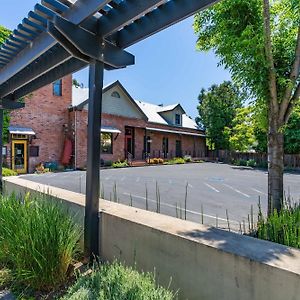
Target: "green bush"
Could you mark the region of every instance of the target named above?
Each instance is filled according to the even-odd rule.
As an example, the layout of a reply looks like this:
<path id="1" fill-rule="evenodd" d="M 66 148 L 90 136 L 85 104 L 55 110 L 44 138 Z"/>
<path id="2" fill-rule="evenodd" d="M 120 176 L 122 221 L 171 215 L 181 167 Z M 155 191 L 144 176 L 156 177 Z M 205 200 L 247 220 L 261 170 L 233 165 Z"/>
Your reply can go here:
<path id="1" fill-rule="evenodd" d="M 242 159 L 238 159 L 234 161 L 234 165 L 241 166 L 247 166 L 247 160 Z"/>
<path id="2" fill-rule="evenodd" d="M 267 240 L 288 246 L 300 248 L 300 206 L 293 206 L 295 207 L 288 206 L 280 211 L 279 213 L 275 210 L 272 215 L 265 219 L 260 212 L 259 216 L 259 220 L 257 228 L 257 237 L 261 239 Z"/>
<path id="3" fill-rule="evenodd" d="M 123 161 L 117 160 L 119 161 L 117 161 L 113 163 L 112 162 L 112 167 L 115 168 L 120 168 L 127 167 L 129 166 L 127 160 Z"/>
<path id="4" fill-rule="evenodd" d="M 89 299 L 98 300 L 170 300 L 175 299 L 175 294 L 161 287 L 157 287 L 155 283 L 155 279 L 153 275 L 148 273 L 139 273 L 134 269 L 125 267 L 117 262 L 110 265 L 105 264 L 98 267 L 94 267 L 94 269 L 90 275 L 83 276 L 79 277 L 76 283 L 69 289 L 67 293 L 62 299 L 65 300 L 91 300 Z"/>
<path id="5" fill-rule="evenodd" d="M 256 161 L 253 159 L 251 159 L 247 161 L 247 166 L 250 167 L 256 167 Z"/>
<path id="6" fill-rule="evenodd" d="M 169 165 L 176 164 L 185 164 L 185 162 L 184 158 L 177 157 L 179 158 L 174 158 L 168 161 L 167 164 L 171 164 Z"/>
<path id="7" fill-rule="evenodd" d="M 17 174 L 18 173 L 13 170 L 6 168 L 3 167 L 2 170 L 2 176 L 6 177 L 9 176 L 16 176 Z"/>
<path id="8" fill-rule="evenodd" d="M 186 156 L 185 155 L 184 160 L 187 164 L 188 162 L 192 162 L 192 160 L 191 156 Z"/>
<path id="9" fill-rule="evenodd" d="M 20 284 L 27 286 L 36 290 L 50 290 L 64 283 L 68 276 L 69 269 L 78 250 L 78 243 L 81 233 L 78 226 L 74 222 L 67 212 L 59 205 L 54 203 L 50 196 L 46 196 L 41 194 L 35 197 L 27 194 L 24 199 L 17 199 L 14 195 L 0 198 L 0 263 L 9 265 L 12 271 L 14 279 Z"/>

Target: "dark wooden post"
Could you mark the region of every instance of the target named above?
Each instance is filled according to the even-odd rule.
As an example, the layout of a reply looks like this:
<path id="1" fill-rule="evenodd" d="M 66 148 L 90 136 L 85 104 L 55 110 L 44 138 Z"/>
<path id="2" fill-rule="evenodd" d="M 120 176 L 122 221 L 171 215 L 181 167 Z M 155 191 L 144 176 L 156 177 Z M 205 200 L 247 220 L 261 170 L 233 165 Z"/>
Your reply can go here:
<path id="1" fill-rule="evenodd" d="M 101 121 L 102 101 L 103 75 L 104 65 L 102 62 L 95 60 L 90 63 L 89 76 L 89 89 L 88 112 L 88 130 L 87 153 L 87 169 L 86 192 L 85 221 L 84 234 L 85 259 L 91 259 L 100 255 L 100 250 L 99 243 L 100 239 L 99 216 L 99 203 L 100 181 L 100 135 Z"/>

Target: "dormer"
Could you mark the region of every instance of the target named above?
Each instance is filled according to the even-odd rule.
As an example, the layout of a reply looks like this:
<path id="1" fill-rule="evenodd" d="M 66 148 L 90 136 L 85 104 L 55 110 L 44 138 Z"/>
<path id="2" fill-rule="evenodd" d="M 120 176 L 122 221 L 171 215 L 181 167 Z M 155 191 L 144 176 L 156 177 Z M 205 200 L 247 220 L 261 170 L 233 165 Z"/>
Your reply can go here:
<path id="1" fill-rule="evenodd" d="M 161 109 L 158 112 L 167 122 L 170 125 L 181 127 L 182 125 L 182 115 L 186 113 L 185 112 L 180 104 L 176 104 L 167 106 L 163 107 L 162 105 Z"/>

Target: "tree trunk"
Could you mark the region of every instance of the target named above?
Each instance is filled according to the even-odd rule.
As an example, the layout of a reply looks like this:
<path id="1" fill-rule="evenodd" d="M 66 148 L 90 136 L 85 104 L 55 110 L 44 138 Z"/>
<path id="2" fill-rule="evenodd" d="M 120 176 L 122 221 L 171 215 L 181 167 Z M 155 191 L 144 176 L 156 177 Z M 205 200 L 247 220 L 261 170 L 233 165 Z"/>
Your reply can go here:
<path id="1" fill-rule="evenodd" d="M 272 214 L 274 210 L 280 211 L 282 207 L 283 201 L 283 187 L 284 153 L 284 139 L 283 134 L 280 129 L 280 125 L 278 121 L 278 118 L 271 108 L 268 114 L 270 114 L 269 119 L 268 147 L 268 215 Z"/>

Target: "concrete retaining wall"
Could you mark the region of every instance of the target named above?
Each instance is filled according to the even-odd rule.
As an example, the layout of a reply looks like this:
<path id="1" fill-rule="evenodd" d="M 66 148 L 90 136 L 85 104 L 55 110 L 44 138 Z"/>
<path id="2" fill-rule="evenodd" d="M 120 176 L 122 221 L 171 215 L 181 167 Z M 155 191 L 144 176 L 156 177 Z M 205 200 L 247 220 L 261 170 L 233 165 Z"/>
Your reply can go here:
<path id="1" fill-rule="evenodd" d="M 146 271 L 155 271 L 160 284 L 168 286 L 172 277 L 171 288 L 175 290 L 179 289 L 180 299 L 199 300 L 215 300 L 219 299 L 230 300 L 300 300 L 300 251 L 272 243 L 251 238 L 158 214 L 101 200 L 100 218 L 101 234 L 101 252 L 104 259 L 111 261 L 117 258 L 129 265 L 136 265 L 138 269 Z M 78 221 L 83 223 L 84 205 L 85 195 L 50 187 L 51 194 L 61 200 L 77 214 Z M 6 192 L 16 191 L 24 193 L 24 191 L 47 191 L 49 187 L 15 177 L 5 179 Z"/>

